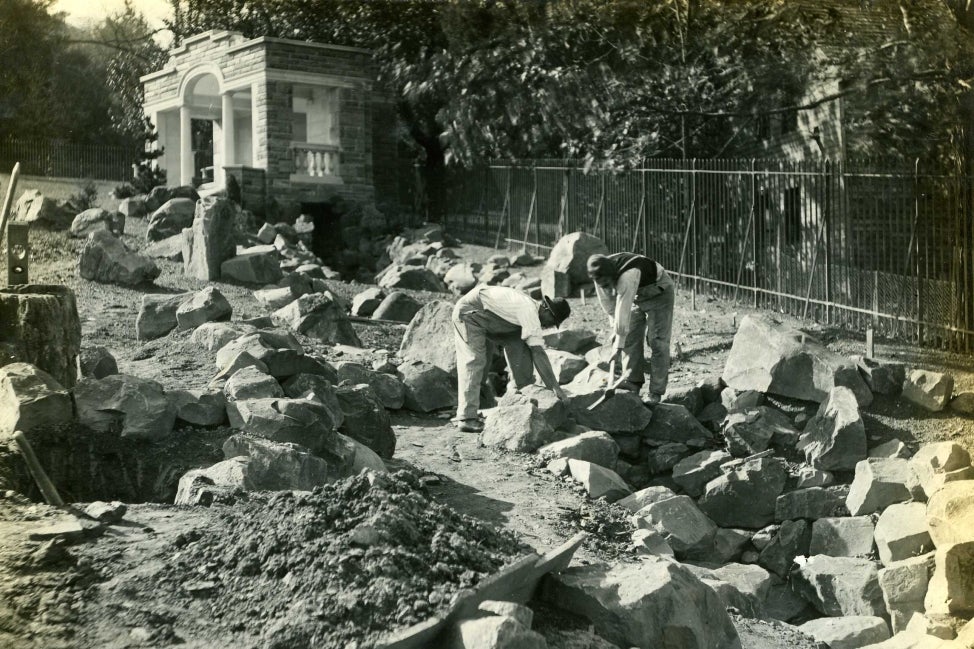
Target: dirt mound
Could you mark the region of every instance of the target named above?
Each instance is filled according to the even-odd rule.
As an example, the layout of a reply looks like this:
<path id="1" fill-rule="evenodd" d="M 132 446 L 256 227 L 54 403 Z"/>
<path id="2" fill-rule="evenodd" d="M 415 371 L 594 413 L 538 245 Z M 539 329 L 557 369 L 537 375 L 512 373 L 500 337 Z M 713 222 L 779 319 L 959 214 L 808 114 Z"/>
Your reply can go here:
<path id="1" fill-rule="evenodd" d="M 127 597 L 151 602 L 154 610 L 171 612 L 165 624 L 151 623 L 154 639 L 177 642 L 177 638 L 212 641 L 211 647 L 250 647 L 300 649 L 304 647 L 370 647 L 386 632 L 418 622 L 446 609 L 461 590 L 470 587 L 529 550 L 508 531 L 496 531 L 485 524 L 429 500 L 415 476 L 403 471 L 388 475 L 364 474 L 308 492 L 247 495 L 230 507 L 214 507 L 206 524 L 184 531 L 142 558 L 142 562 L 165 566 L 137 583 L 127 579 Z M 81 626 L 94 622 L 83 618 L 106 613 L 98 609 L 82 613 Z"/>

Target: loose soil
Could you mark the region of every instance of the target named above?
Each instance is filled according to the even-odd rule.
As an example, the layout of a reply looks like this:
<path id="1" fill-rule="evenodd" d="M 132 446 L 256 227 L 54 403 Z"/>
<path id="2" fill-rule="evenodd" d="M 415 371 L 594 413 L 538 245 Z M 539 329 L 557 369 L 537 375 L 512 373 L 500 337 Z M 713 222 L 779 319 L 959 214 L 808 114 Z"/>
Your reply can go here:
<path id="1" fill-rule="evenodd" d="M 448 604 L 453 595 L 526 551 L 547 552 L 584 528 L 591 535 L 575 555 L 576 563 L 627 560 L 628 525 L 618 508 L 587 501 L 578 485 L 544 471 L 532 457 L 478 446 L 476 435 L 456 432 L 446 412 L 423 415 L 402 411 L 392 413 L 397 447 L 388 484 L 376 489 L 359 478 L 303 496 L 252 494 L 208 508 L 171 507 L 172 486 L 184 470 L 220 460 L 219 446 L 230 430 L 181 428 L 157 453 L 165 459 L 134 468 L 147 449 L 120 449 L 115 457 L 96 457 L 74 430 L 61 431 L 64 453 L 43 455 L 59 488 L 77 506 L 94 499 L 128 501 L 124 522 L 101 529 L 101 535 L 67 544 L 29 538 L 40 527 L 66 518 L 63 511 L 43 505 L 25 475 L 0 477 L 26 494 L 7 491 L 0 505 L 0 647 L 38 647 L 368 647 L 380 634 L 419 620 Z M 216 373 L 213 354 L 199 352 L 183 331 L 146 343 L 135 338 L 135 320 L 144 292 L 172 293 L 199 290 L 207 283 L 184 276 L 180 264 L 159 260 L 163 272 L 153 286 L 135 289 L 91 283 L 77 276 L 77 257 L 82 242 L 43 228 L 32 228 L 31 282 L 64 284 L 76 291 L 84 347 L 105 346 L 116 358 L 120 372 L 156 380 L 167 389 L 202 389 Z M 721 373 L 737 324 L 750 308 L 683 289 L 677 297 L 674 336 L 682 351 L 671 372 L 671 386 L 688 386 Z M 865 414 L 867 434 L 874 444 L 897 436 L 913 448 L 927 441 L 954 440 L 974 452 L 974 423 L 949 412 L 932 414 L 894 398 L 878 398 Z M 968 357 L 923 351 L 881 340 L 876 355 L 917 367 L 952 372 L 957 391 L 974 389 L 974 371 Z M 404 326 L 355 323 L 364 349 L 397 352 Z M 606 341 L 605 316 L 592 298 L 571 298 L 572 314 L 565 327 L 593 329 Z M 267 314 L 247 286 L 215 282 L 233 306 L 235 321 Z M 847 332 L 806 324 L 806 329 L 845 355 L 864 351 L 862 332 Z M 748 631 L 754 646 L 763 649 L 797 645 L 763 629 Z M 307 350 L 336 361 L 354 353 L 299 337 Z M 129 218 L 124 239 L 133 248 L 144 247 L 145 221 Z M 464 260 L 483 261 L 500 251 L 467 244 L 456 250 Z M 367 285 L 330 281 L 331 290 L 349 299 Z M 551 642 L 565 635 L 566 626 L 538 621 Z M 416 545 L 441 549 L 435 556 L 419 556 L 405 539 L 415 538 Z M 406 291 L 421 301 L 456 298 L 445 294 Z M 809 405 L 780 401 L 791 413 Z M 372 531 L 354 532 L 355 527 L 368 520 Z M 579 623 L 575 639 L 584 637 L 586 626 Z M 800 325 L 794 318 L 779 314 L 781 321 Z M 400 541 L 394 553 L 385 541 Z"/>

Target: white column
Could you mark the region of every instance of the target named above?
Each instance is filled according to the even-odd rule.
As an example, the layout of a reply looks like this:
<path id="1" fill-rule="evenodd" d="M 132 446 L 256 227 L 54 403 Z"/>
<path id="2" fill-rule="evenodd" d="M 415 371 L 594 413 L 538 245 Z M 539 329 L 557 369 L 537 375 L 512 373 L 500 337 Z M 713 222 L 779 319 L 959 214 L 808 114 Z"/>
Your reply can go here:
<path id="1" fill-rule="evenodd" d="M 180 185 L 187 185 L 191 184 L 194 171 L 194 162 L 192 150 L 191 112 L 189 106 L 180 106 Z"/>
<path id="2" fill-rule="evenodd" d="M 157 137 L 155 141 L 151 146 L 151 151 L 157 151 L 164 147 L 165 138 L 164 119 L 164 114 L 158 111 L 153 113 L 150 118 L 152 123 L 156 130 Z M 165 156 L 165 151 L 162 157 L 157 157 L 151 161 L 150 166 L 155 169 L 161 167 L 164 169 L 166 168 L 164 156 Z"/>
<path id="3" fill-rule="evenodd" d="M 260 156 L 260 144 L 258 132 L 258 125 L 262 119 L 258 104 L 259 84 L 255 82 L 251 86 L 251 119 L 252 141 L 252 166 L 255 168 L 266 167 L 266 160 L 263 165 L 259 164 Z"/>
<path id="4" fill-rule="evenodd" d="M 222 93 L 222 130 L 223 140 L 222 144 L 223 154 L 223 170 L 222 175 L 223 185 L 227 186 L 227 173 L 224 167 L 234 164 L 236 160 L 235 135 L 235 121 L 233 105 L 233 95 L 230 91 Z"/>

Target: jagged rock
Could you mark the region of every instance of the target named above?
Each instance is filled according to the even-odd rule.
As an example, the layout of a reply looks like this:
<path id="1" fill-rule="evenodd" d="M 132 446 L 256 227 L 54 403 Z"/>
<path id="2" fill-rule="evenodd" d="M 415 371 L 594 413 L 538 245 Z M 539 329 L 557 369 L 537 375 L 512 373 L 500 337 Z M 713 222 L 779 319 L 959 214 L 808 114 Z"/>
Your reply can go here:
<path id="1" fill-rule="evenodd" d="M 969 417 L 974 415 L 974 392 L 967 391 L 954 394 L 956 395 L 949 401 L 949 406 L 952 411 Z"/>
<path id="2" fill-rule="evenodd" d="M 660 486 L 651 486 L 640 490 L 618 501 L 617 504 L 634 513 L 653 503 L 669 498 L 678 496 L 674 491 L 666 487 Z"/>
<path id="3" fill-rule="evenodd" d="M 229 199 L 216 196 L 206 196 L 195 203 L 194 217 L 190 226 L 182 231 L 184 272 L 188 276 L 203 280 L 212 280 L 220 278 L 223 263 L 234 256 L 236 252 L 235 239 L 237 208 Z"/>
<path id="4" fill-rule="evenodd" d="M 834 484 L 835 480 L 834 476 L 831 472 L 819 469 L 807 465 L 803 465 L 798 468 L 796 475 L 797 479 L 796 488 L 822 487 Z"/>
<path id="5" fill-rule="evenodd" d="M 264 399 L 281 398 L 285 396 L 284 390 L 275 378 L 253 366 L 249 366 L 238 370 L 230 376 L 224 388 L 224 393 L 228 402 L 251 399 Z"/>
<path id="6" fill-rule="evenodd" d="M 928 498 L 950 480 L 948 476 L 954 471 L 971 468 L 971 456 L 964 448 L 953 442 L 928 443 L 920 447 L 910 460 L 910 464 L 924 493 Z"/>
<path id="7" fill-rule="evenodd" d="M 325 376 L 314 374 L 302 373 L 288 378 L 282 385 L 287 396 L 293 399 L 308 399 L 325 405 L 331 417 L 331 427 L 338 428 L 344 423 L 344 415 L 337 397 L 337 386 Z"/>
<path id="8" fill-rule="evenodd" d="M 351 306 L 351 314 L 360 317 L 370 317 L 386 297 L 386 293 L 380 288 L 374 287 L 370 287 L 356 294 L 353 298 Z"/>
<path id="9" fill-rule="evenodd" d="M 831 471 L 853 469 L 859 461 L 867 457 L 867 444 L 864 425 L 855 396 L 848 388 L 838 387 L 831 390 L 813 418 L 808 422 L 797 447 L 804 452 L 807 463 L 816 468 Z"/>
<path id="10" fill-rule="evenodd" d="M 747 390 L 739 391 L 731 387 L 728 387 L 720 392 L 720 399 L 722 404 L 729 413 L 733 413 L 742 411 L 755 409 L 763 405 L 765 398 L 763 393 L 753 390 Z"/>
<path id="11" fill-rule="evenodd" d="M 77 215 L 72 222 L 69 231 L 71 236 L 77 238 L 87 237 L 90 233 L 96 230 L 107 230 L 116 236 L 120 236 L 124 233 L 125 217 L 118 212 L 109 212 L 101 208 L 96 207 L 85 210 Z"/>
<path id="12" fill-rule="evenodd" d="M 631 490 L 624 480 L 612 470 L 587 461 L 575 459 L 568 459 L 568 466 L 571 476 L 584 487 L 589 498 L 593 500 L 603 498 L 609 502 L 614 502 L 631 494 Z"/>
<path id="13" fill-rule="evenodd" d="M 316 487 L 341 478 L 345 472 L 342 467 L 330 465 L 325 459 L 314 455 L 306 448 L 292 443 L 273 442 L 266 439 L 238 433 L 228 438 L 222 446 L 224 455 L 228 460 L 240 456 L 249 458 L 244 485 L 247 490 L 299 490 L 310 491 Z"/>
<path id="14" fill-rule="evenodd" d="M 808 621 L 797 628 L 831 649 L 856 649 L 884 641 L 890 638 L 890 633 L 887 623 L 882 617 L 872 616 L 845 616 L 841 617 L 827 617 Z"/>
<path id="15" fill-rule="evenodd" d="M 74 416 L 72 399 L 69 393 L 54 377 L 31 364 L 22 362 L 16 362 L 0 367 L 0 439 L 9 438 L 17 431 L 29 433 L 39 428 L 70 422 Z"/>
<path id="16" fill-rule="evenodd" d="M 722 430 L 729 452 L 736 457 L 745 457 L 765 451 L 777 436 L 779 443 L 775 446 L 784 447 L 793 447 L 800 434 L 792 425 L 786 414 L 763 405 L 754 407 L 740 408 L 733 411 L 729 408 L 727 417 L 723 421 Z"/>
<path id="17" fill-rule="evenodd" d="M 653 440 L 697 444 L 712 439 L 713 435 L 705 428 L 699 422 L 685 407 L 679 405 L 660 403 L 653 407 L 651 414 L 651 421 L 642 430 L 642 434 L 645 438 Z"/>
<path id="18" fill-rule="evenodd" d="M 372 314 L 372 319 L 390 320 L 400 322 L 408 323 L 423 306 L 420 302 L 408 295 L 400 291 L 393 291 L 377 306 Z"/>
<path id="19" fill-rule="evenodd" d="M 796 519 L 816 519 L 839 515 L 846 511 L 843 496 L 831 490 L 819 487 L 809 487 L 811 488 L 798 489 L 785 493 L 778 497 L 775 508 L 775 520 L 780 521 Z"/>
<path id="20" fill-rule="evenodd" d="M 258 284 L 262 285 L 274 283 L 280 280 L 283 275 L 277 251 L 272 248 L 268 250 L 261 247 L 239 250 L 235 256 L 222 262 L 220 266 L 220 276 L 223 280 L 232 281 L 248 284 Z"/>
<path id="21" fill-rule="evenodd" d="M 687 569 L 671 559 L 650 556 L 635 564 L 627 563 L 608 566 L 601 564 L 571 567 L 545 579 L 541 586 L 541 599 L 590 621 L 599 635 L 622 647 L 665 647 L 674 642 L 682 649 L 740 649 L 741 643 L 733 624 L 718 596 Z"/>
<path id="22" fill-rule="evenodd" d="M 544 636 L 531 630 L 529 625 L 524 625 L 514 618 L 504 615 L 492 615 L 492 616 L 463 620 L 457 623 L 448 636 L 446 649 L 499 649 L 503 647 L 522 649 L 548 649 Z"/>
<path id="23" fill-rule="evenodd" d="M 924 609 L 924 601 L 928 588 L 929 581 L 934 569 L 934 552 L 893 562 L 877 572 L 884 599 L 891 618 L 892 629 L 895 634 L 905 629 L 914 613 L 922 613 Z"/>
<path id="24" fill-rule="evenodd" d="M 546 418 L 536 405 L 529 403 L 513 406 L 499 406 L 486 411 L 484 429 L 480 435 L 481 444 L 485 446 L 499 446 L 512 451 L 530 453 L 558 438 L 555 431 Z"/>
<path id="25" fill-rule="evenodd" d="M 927 523 L 932 540 L 937 549 L 955 544 L 974 542 L 974 481 L 950 482 L 932 495 L 927 504 Z"/>
<path id="26" fill-rule="evenodd" d="M 226 398 L 222 390 L 197 390 L 174 390 L 166 393 L 167 398 L 176 410 L 176 418 L 191 424 L 199 426 L 216 426 L 225 423 L 227 418 L 226 407 Z"/>
<path id="27" fill-rule="evenodd" d="M 178 294 L 146 294 L 142 296 L 141 307 L 136 319 L 136 332 L 138 340 L 150 340 L 164 336 L 177 327 L 178 323 L 176 313 L 180 305 L 192 296 L 192 292 Z"/>
<path id="28" fill-rule="evenodd" d="M 404 407 L 415 412 L 429 412 L 445 408 L 455 408 L 457 404 L 457 391 L 449 374 L 441 368 L 433 364 L 416 360 L 401 363 L 398 368 L 401 374 L 405 390 Z"/>
<path id="29" fill-rule="evenodd" d="M 118 374 L 118 368 L 117 363 L 114 357 L 107 348 L 100 346 L 94 347 L 86 347 L 82 348 L 79 358 L 80 375 L 84 377 L 99 379 L 114 374 Z"/>
<path id="30" fill-rule="evenodd" d="M 183 257 L 183 249 L 184 239 L 181 233 L 153 243 L 146 246 L 142 251 L 143 254 L 151 258 L 164 259 L 177 262 L 182 261 Z"/>
<path id="31" fill-rule="evenodd" d="M 342 433 L 366 446 L 383 458 L 392 458 L 396 445 L 396 437 L 393 431 L 389 414 L 369 384 L 365 383 L 354 385 L 339 385 L 335 391 L 344 419 L 340 429 Z"/>
<path id="32" fill-rule="evenodd" d="M 436 292 L 448 292 L 447 287 L 438 276 L 426 268 L 399 264 L 395 264 L 384 271 L 376 277 L 376 283 L 380 288 L 393 289 L 418 290 Z"/>
<path id="33" fill-rule="evenodd" d="M 809 558 L 791 577 L 792 586 L 822 614 L 834 617 L 854 615 L 884 616 L 885 608 L 876 565 L 872 560 L 847 557 L 834 557 L 823 555 L 817 555 Z"/>
<path id="34" fill-rule="evenodd" d="M 336 343 L 360 347 L 361 343 L 351 324 L 340 301 L 329 291 L 305 294 L 284 307 L 274 312 L 272 316 L 276 324 L 289 327 L 297 332 L 327 343 Z"/>
<path id="35" fill-rule="evenodd" d="M 150 283 L 162 273 L 159 267 L 148 257 L 129 250 L 123 242 L 106 229 L 100 229 L 89 234 L 80 254 L 78 267 L 80 276 L 91 281 L 128 286 L 137 286 L 141 284 Z"/>
<path id="36" fill-rule="evenodd" d="M 855 360 L 860 371 L 863 376 L 868 387 L 875 393 L 887 395 L 896 395 L 901 391 L 905 377 L 905 366 L 901 363 L 886 361 L 863 357 L 857 357 Z"/>
<path id="37" fill-rule="evenodd" d="M 970 570 L 974 563 L 974 541 L 963 541 L 951 544 L 938 544 L 935 553 L 935 566 L 924 601 L 924 607 L 927 614 L 959 615 L 968 616 L 974 612 L 974 571 Z"/>
<path id="38" fill-rule="evenodd" d="M 869 449 L 868 453 L 868 457 L 885 458 L 898 458 L 909 459 L 912 454 L 908 447 L 900 440 L 895 438 Z"/>
<path id="39" fill-rule="evenodd" d="M 914 370 L 909 372 L 903 384 L 902 397 L 907 400 L 930 411 L 937 412 L 943 410 L 951 399 L 954 380 L 952 375 L 943 373 L 921 370 Z"/>
<path id="40" fill-rule="evenodd" d="M 193 506 L 197 505 L 208 506 L 219 499 L 230 496 L 237 491 L 245 491 L 247 482 L 247 471 L 250 462 L 249 458 L 241 456 L 222 461 L 204 469 L 193 469 L 182 476 L 179 481 L 174 502 L 176 506 Z"/>
<path id="41" fill-rule="evenodd" d="M 96 430 L 105 432 L 118 429 L 121 436 L 154 440 L 165 438 L 171 434 L 175 420 L 176 410 L 167 398 L 162 386 L 157 382 L 124 374 L 116 374 L 100 379 L 80 379 L 73 390 L 78 421 Z"/>
<path id="42" fill-rule="evenodd" d="M 548 349 L 547 355 L 551 364 L 553 372 L 558 383 L 563 385 L 571 382 L 579 372 L 583 370 L 587 364 L 584 358 L 581 356 L 567 352 Z"/>
<path id="43" fill-rule="evenodd" d="M 587 273 L 587 259 L 594 254 L 610 254 L 602 239 L 583 232 L 574 232 L 561 237 L 555 244 L 542 270 L 542 292 L 550 297 L 568 297 L 573 295 L 575 287 L 591 283 Z"/>
<path id="44" fill-rule="evenodd" d="M 698 386 L 678 386 L 669 388 L 663 398 L 663 403 L 667 404 L 684 406 L 695 418 L 701 412 L 706 403 L 703 396 L 703 390 Z"/>
<path id="45" fill-rule="evenodd" d="M 651 474 L 654 475 L 669 473 L 678 462 L 691 454 L 690 450 L 686 445 L 675 442 L 668 442 L 657 446 L 648 446 L 647 456 L 645 461 L 645 465 Z"/>
<path id="46" fill-rule="evenodd" d="M 802 332 L 777 323 L 771 317 L 748 314 L 741 321 L 722 375 L 724 383 L 738 390 L 750 390 L 817 402 L 824 401 L 832 389 L 838 386 L 850 387 L 862 407 L 868 406 L 872 399 L 872 394 L 861 377 L 855 364 L 850 360 L 835 353 Z"/>
<path id="47" fill-rule="evenodd" d="M 117 209 L 123 216 L 137 218 L 143 218 L 147 216 L 148 212 L 144 196 L 132 196 L 120 200 Z"/>
<path id="48" fill-rule="evenodd" d="M 553 442 L 539 448 L 537 453 L 540 458 L 547 461 L 559 458 L 577 459 L 592 463 L 613 470 L 615 469 L 619 453 L 619 446 L 610 435 L 602 431 L 589 431 L 566 439 Z"/>
<path id="49" fill-rule="evenodd" d="M 583 355 L 590 350 L 598 346 L 596 334 L 588 330 L 575 328 L 577 329 L 561 329 L 544 335 L 544 342 L 546 350 L 556 350 L 578 355 Z"/>
<path id="50" fill-rule="evenodd" d="M 360 363 L 349 361 L 337 363 L 338 381 L 354 384 L 366 383 L 371 387 L 379 400 L 386 409 L 395 410 L 403 407 L 405 399 L 405 386 L 400 378 L 396 375 L 370 370 Z"/>
<path id="51" fill-rule="evenodd" d="M 152 213 L 148 220 L 146 238 L 148 242 L 158 241 L 181 233 L 183 229 L 191 227 L 196 209 L 196 201 L 188 198 L 172 198 L 166 202 Z"/>
<path id="52" fill-rule="evenodd" d="M 705 485 L 711 480 L 718 477 L 721 473 L 721 465 L 731 459 L 731 455 L 722 450 L 704 450 L 681 460 L 673 467 L 672 476 L 674 481 L 678 484 L 692 497 L 698 497 L 703 494 Z"/>
<path id="53" fill-rule="evenodd" d="M 730 528 L 718 528 L 713 540 L 713 558 L 715 562 L 723 564 L 740 561 L 744 551 L 748 548 L 753 531 Z"/>
<path id="54" fill-rule="evenodd" d="M 25 190 L 17 201 L 11 216 L 12 221 L 27 223 L 43 223 L 53 226 L 59 226 L 66 219 L 63 211 L 54 200 L 47 197 L 37 190 Z"/>
<path id="55" fill-rule="evenodd" d="M 323 403 L 306 399 L 268 398 L 270 399 L 251 399 L 228 402 L 227 409 L 231 427 L 276 442 L 289 442 L 306 446 L 313 452 L 318 453 L 334 444 L 337 433 L 335 421 L 340 421 L 341 417 Z"/>
<path id="56" fill-rule="evenodd" d="M 453 376 L 456 376 L 456 354 L 452 318 L 453 304 L 438 299 L 428 303 L 415 315 L 406 329 L 398 354 L 404 362 L 420 360 L 435 365 Z"/>
<path id="57" fill-rule="evenodd" d="M 776 498 L 782 493 L 787 479 L 787 469 L 784 461 L 779 458 L 764 457 L 748 460 L 706 484 L 704 493 L 698 502 L 701 510 L 722 527 L 738 527 L 756 529 L 763 527 L 774 520 Z"/>
<path id="58" fill-rule="evenodd" d="M 272 310 L 277 310 L 289 304 L 302 295 L 311 292 L 307 290 L 302 291 L 290 286 L 284 286 L 255 290 L 253 294 L 256 300 L 266 308 Z"/>
<path id="59" fill-rule="evenodd" d="M 856 464 L 855 474 L 846 503 L 849 512 L 854 516 L 880 511 L 891 504 L 910 500 L 917 490 L 916 479 L 908 460 L 900 459 L 868 458 Z"/>
<path id="60" fill-rule="evenodd" d="M 758 562 L 761 566 L 783 578 L 787 577 L 796 556 L 805 556 L 808 552 L 811 533 L 811 526 L 807 520 L 785 520 L 781 525 L 777 533 L 770 542 L 760 553 Z"/>
<path id="61" fill-rule="evenodd" d="M 823 517 L 813 522 L 809 550 L 809 555 L 819 555 L 861 557 L 869 556 L 873 550 L 875 526 L 870 516 L 853 516 L 851 517 Z"/>
<path id="62" fill-rule="evenodd" d="M 880 560 L 885 565 L 927 552 L 933 549 L 932 543 L 926 522 L 926 506 L 923 502 L 893 504 L 887 507 L 879 517 L 875 529 L 875 538 Z"/>
<path id="63" fill-rule="evenodd" d="M 690 497 L 681 495 L 651 503 L 634 513 L 633 521 L 637 528 L 653 529 L 660 534 L 673 550 L 678 559 L 707 559 L 712 556 L 714 538 L 717 531 L 717 525 L 701 511 Z"/>
<path id="64" fill-rule="evenodd" d="M 177 327 L 182 330 L 193 329 L 206 322 L 228 320 L 232 317 L 232 307 L 227 299 L 216 287 L 208 286 L 189 297 L 180 303 L 176 310 Z"/>
<path id="65" fill-rule="evenodd" d="M 564 428 L 569 425 L 569 411 L 558 399 L 551 390 L 537 384 L 531 384 L 519 389 L 509 389 L 497 402 L 498 406 L 534 405 L 545 419 L 551 428 L 556 429 Z"/>

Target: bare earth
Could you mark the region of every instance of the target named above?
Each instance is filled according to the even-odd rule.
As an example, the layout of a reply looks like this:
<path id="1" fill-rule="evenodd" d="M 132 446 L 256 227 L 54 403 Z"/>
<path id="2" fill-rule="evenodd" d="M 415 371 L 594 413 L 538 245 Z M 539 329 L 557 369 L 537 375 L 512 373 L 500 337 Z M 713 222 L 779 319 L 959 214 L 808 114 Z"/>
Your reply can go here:
<path id="1" fill-rule="evenodd" d="M 71 545 L 66 556 L 27 537 L 38 525 L 64 516 L 54 509 L 0 490 L 0 647 L 113 647 L 148 646 L 217 647 L 270 647 L 263 632 L 291 612 L 262 610 L 260 602 L 253 602 L 254 609 L 220 613 L 221 619 L 209 619 L 207 600 L 183 594 L 154 592 L 147 586 L 169 567 L 157 560 L 180 534 L 220 524 L 207 509 L 179 509 L 161 504 L 131 504 L 123 522 L 95 541 Z M 513 532 L 523 543 L 541 553 L 554 548 L 583 528 L 593 533 L 576 555 L 576 562 L 623 559 L 628 532 L 614 524 L 609 515 L 587 504 L 579 488 L 540 469 L 532 457 L 479 447 L 476 435 L 458 433 L 449 422 L 450 412 L 424 416 L 402 411 L 392 414 L 398 445 L 391 468 L 406 468 L 422 478 L 430 498 L 484 521 L 488 526 Z M 120 372 L 157 380 L 167 389 L 203 388 L 217 371 L 211 354 L 195 350 L 186 331 L 145 343 L 135 339 L 135 321 L 143 290 L 96 284 L 78 278 L 76 265 L 81 243 L 62 233 L 33 229 L 32 283 L 64 283 L 76 291 L 85 346 L 106 346 L 116 358 Z M 697 294 L 694 310 L 686 287 L 678 294 L 674 339 L 684 354 L 674 362 L 670 385 L 691 385 L 721 372 L 738 322 L 748 311 L 746 306 Z M 974 452 L 974 422 L 948 413 L 931 414 L 894 399 L 878 399 L 866 415 L 867 432 L 873 444 L 897 436 L 913 447 L 927 441 L 953 440 Z M 955 377 L 957 391 L 974 389 L 974 369 L 967 357 L 920 351 L 880 341 L 876 355 L 905 362 L 908 366 L 951 371 Z M 403 326 L 355 324 L 365 348 L 398 351 Z M 604 341 L 605 317 L 592 299 L 570 299 L 573 313 L 565 327 L 596 329 Z M 183 276 L 180 264 L 160 260 L 162 275 L 151 290 L 162 292 L 196 291 L 206 283 Z M 266 314 L 247 287 L 215 283 L 234 307 L 234 320 Z M 841 353 L 858 354 L 864 350 L 864 337 L 860 333 L 826 330 L 805 324 Z M 744 645 L 764 649 L 798 645 L 779 635 L 758 629 Z M 128 219 L 125 241 L 133 247 L 144 246 L 145 221 Z M 480 261 L 500 251 L 465 245 L 456 251 L 465 259 Z M 335 292 L 350 297 L 367 286 L 330 282 Z M 303 339 L 308 349 L 334 359 L 334 349 Z M 420 300 L 456 298 L 439 294 L 410 292 Z M 200 565 L 200 581 L 206 582 L 206 565 Z"/>

